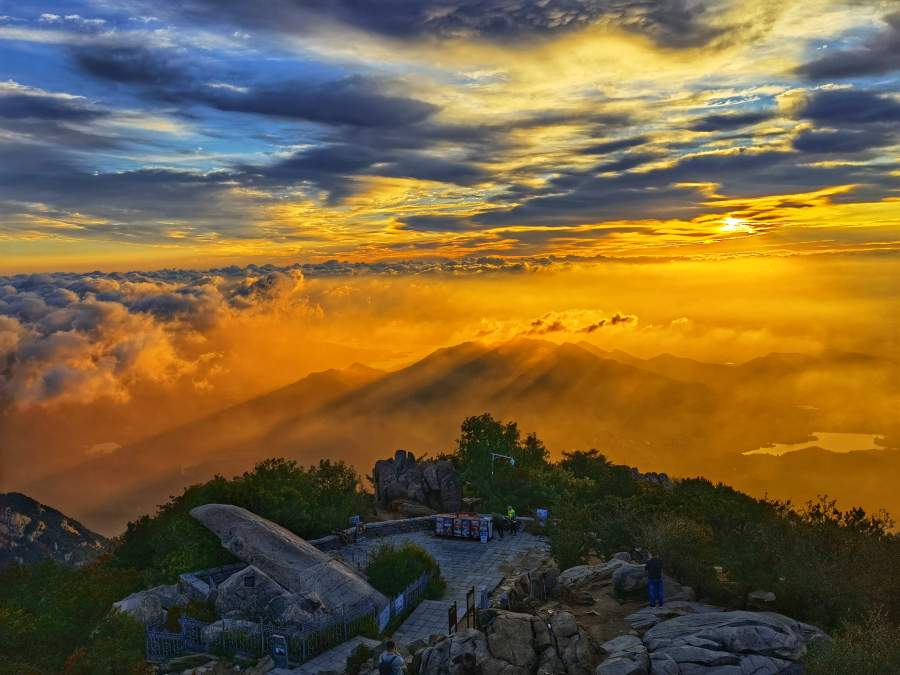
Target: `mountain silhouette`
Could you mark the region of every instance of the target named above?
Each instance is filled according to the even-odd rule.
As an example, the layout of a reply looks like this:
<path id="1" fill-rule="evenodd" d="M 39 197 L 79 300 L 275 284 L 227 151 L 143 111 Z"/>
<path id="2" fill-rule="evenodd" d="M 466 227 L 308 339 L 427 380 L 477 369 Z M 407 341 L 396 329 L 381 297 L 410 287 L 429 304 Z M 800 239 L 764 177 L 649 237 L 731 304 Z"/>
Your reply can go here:
<path id="1" fill-rule="evenodd" d="M 348 461 L 364 475 L 376 461 L 402 447 L 417 454 L 452 452 L 463 418 L 488 412 L 498 419 L 517 422 L 523 432 L 536 431 L 557 459 L 564 450 L 598 448 L 615 461 L 679 475 L 718 474 L 735 484 L 734 466 L 754 467 L 753 485 L 765 484 L 766 474 L 777 472 L 777 462 L 748 463 L 739 453 L 770 443 L 805 439 L 833 409 L 861 408 L 862 399 L 848 406 L 836 372 L 848 372 L 857 390 L 871 385 L 871 379 L 855 382 L 856 373 L 872 371 L 872 364 L 835 357 L 824 360 L 797 354 L 774 354 L 736 366 L 703 363 L 666 354 L 646 361 L 618 351 L 607 352 L 587 343 L 558 345 L 547 341 L 519 338 L 501 344 L 466 343 L 438 350 L 410 366 L 388 373 L 361 366 L 313 374 L 291 385 L 125 447 L 29 486 L 30 493 L 58 504 L 102 532 L 119 533 L 127 521 L 149 511 L 187 485 L 221 475 L 238 475 L 263 458 L 284 457 L 308 466 L 323 458 Z M 840 396 L 810 386 L 824 371 Z M 886 426 L 882 411 L 875 411 L 871 423 L 876 431 Z"/>

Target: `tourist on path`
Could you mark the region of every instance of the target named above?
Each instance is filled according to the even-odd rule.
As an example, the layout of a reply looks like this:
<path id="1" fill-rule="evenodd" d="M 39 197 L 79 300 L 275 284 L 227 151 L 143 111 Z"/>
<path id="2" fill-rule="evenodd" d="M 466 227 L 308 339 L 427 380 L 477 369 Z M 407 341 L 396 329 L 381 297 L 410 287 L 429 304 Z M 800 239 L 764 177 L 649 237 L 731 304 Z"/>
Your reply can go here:
<path id="1" fill-rule="evenodd" d="M 516 536 L 517 531 L 518 527 L 518 523 L 515 511 L 512 506 L 507 506 L 508 510 L 507 515 L 508 517 L 511 536 Z"/>
<path id="2" fill-rule="evenodd" d="M 379 675 L 401 675 L 405 662 L 403 658 L 397 653 L 397 646 L 395 642 L 388 640 L 385 646 L 385 650 L 380 657 L 378 667 Z"/>
<path id="3" fill-rule="evenodd" d="M 662 573 L 663 562 L 650 551 L 648 560 L 645 565 L 645 569 L 648 574 L 648 585 L 650 600 L 650 607 L 655 607 L 658 598 L 659 607 L 662 607 L 664 603 Z"/>

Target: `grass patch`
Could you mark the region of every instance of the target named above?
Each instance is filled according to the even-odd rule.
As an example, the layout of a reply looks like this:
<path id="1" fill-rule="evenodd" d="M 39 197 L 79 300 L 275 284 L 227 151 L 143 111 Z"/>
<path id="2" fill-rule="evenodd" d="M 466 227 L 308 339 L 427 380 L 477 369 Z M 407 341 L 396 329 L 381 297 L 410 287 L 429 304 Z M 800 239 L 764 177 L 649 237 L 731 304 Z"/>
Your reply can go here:
<path id="1" fill-rule="evenodd" d="M 398 546 L 393 541 L 385 541 L 376 548 L 366 571 L 371 585 L 389 598 L 396 597 L 425 572 L 439 569 L 438 563 L 423 547 L 411 541 L 406 541 Z M 438 593 L 437 597 L 441 596 L 446 583 L 439 573 L 430 582 L 426 590 L 432 594 Z"/>

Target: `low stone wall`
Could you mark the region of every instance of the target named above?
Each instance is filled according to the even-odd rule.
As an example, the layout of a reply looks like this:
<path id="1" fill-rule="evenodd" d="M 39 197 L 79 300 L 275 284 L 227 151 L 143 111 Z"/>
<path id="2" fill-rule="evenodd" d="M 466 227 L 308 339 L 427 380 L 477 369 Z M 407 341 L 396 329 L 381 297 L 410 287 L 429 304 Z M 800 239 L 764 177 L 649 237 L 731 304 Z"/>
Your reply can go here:
<path id="1" fill-rule="evenodd" d="M 387 536 L 417 531 L 433 530 L 435 516 L 428 516 L 406 519 L 365 523 L 365 534 L 367 538 Z M 337 535 L 332 535 L 315 540 L 307 542 L 323 552 L 335 551 L 341 547 L 341 538 Z M 347 533 L 355 539 L 356 527 L 347 528 Z"/>
<path id="2" fill-rule="evenodd" d="M 365 537 L 370 538 L 382 537 L 418 531 L 434 531 L 435 515 L 388 521 L 365 523 Z M 307 542 L 323 552 L 338 550 L 342 545 L 339 535 L 331 535 L 315 540 Z M 528 517 L 518 517 L 520 530 L 534 522 L 534 518 Z M 347 533 L 355 539 L 355 527 L 347 528 Z"/>

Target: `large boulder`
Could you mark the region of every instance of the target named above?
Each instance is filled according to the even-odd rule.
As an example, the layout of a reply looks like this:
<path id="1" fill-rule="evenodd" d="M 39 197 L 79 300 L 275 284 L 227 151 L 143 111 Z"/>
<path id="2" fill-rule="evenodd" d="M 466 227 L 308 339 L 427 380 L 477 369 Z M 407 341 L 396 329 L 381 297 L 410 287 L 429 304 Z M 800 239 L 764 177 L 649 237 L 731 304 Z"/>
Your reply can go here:
<path id="1" fill-rule="evenodd" d="M 492 656 L 519 668 L 523 668 L 529 672 L 533 672 L 538 660 L 534 648 L 534 638 L 531 615 L 508 612 L 502 612 L 492 621 L 487 630 L 488 634 L 487 638 Z"/>
<path id="2" fill-rule="evenodd" d="M 120 601 L 113 604 L 114 609 L 130 614 L 144 626 L 162 624 L 166 619 L 166 613 L 156 589 L 135 593 Z"/>
<path id="3" fill-rule="evenodd" d="M 289 595 L 288 591 L 254 566 L 251 565 L 232 575 L 219 585 L 215 606 L 219 616 L 231 611 L 238 611 L 244 616 L 255 619 L 263 618 L 271 620 L 279 617 L 270 615 L 269 605 L 276 599 Z"/>
<path id="4" fill-rule="evenodd" d="M 643 565 L 627 564 L 623 564 L 615 570 L 612 576 L 614 591 L 621 593 L 625 593 L 646 588 L 648 587 L 648 575 Z"/>
<path id="5" fill-rule="evenodd" d="M 458 474 L 451 462 L 443 460 L 437 462 L 429 461 L 417 463 L 414 454 L 399 449 L 391 459 L 376 461 L 372 474 L 376 503 L 387 504 L 396 501 L 411 501 L 430 508 L 437 508 L 451 512 L 459 511 L 462 506 L 462 489 Z"/>
<path id="6" fill-rule="evenodd" d="M 499 675 L 509 664 L 499 661 L 493 657 L 489 648 L 487 636 L 473 627 L 464 631 L 459 632 L 448 638 L 442 638 L 425 648 L 421 655 L 421 662 L 419 666 L 419 675 L 456 675 L 458 671 L 458 664 L 453 662 L 456 658 L 466 653 L 473 653 L 476 660 L 482 667 L 484 675 Z"/>
<path id="7" fill-rule="evenodd" d="M 297 573 L 328 561 L 328 556 L 301 538 L 280 526 L 238 506 L 218 504 L 208 504 L 191 509 L 190 515 L 199 521 L 220 538 L 222 545 L 242 561 L 255 566 L 283 586 L 288 587 L 288 583 Z"/>
<path id="8" fill-rule="evenodd" d="M 705 675 L 709 674 L 738 675 L 749 673 L 756 675 L 792 675 L 801 672 L 799 663 L 806 653 L 808 642 L 828 639 L 826 635 L 814 627 L 778 614 L 737 611 L 688 614 L 657 623 L 644 634 L 643 643 L 649 652 L 655 673 L 657 661 L 661 672 L 684 675 Z"/>
<path id="9" fill-rule="evenodd" d="M 651 662 L 646 648 L 638 637 L 629 635 L 624 635 L 602 644 L 602 649 L 609 655 L 597 668 L 597 675 L 648 675 L 651 670 Z"/>
<path id="10" fill-rule="evenodd" d="M 222 541 L 223 546 L 287 591 L 299 594 L 315 593 L 328 609 L 343 604 L 349 606 L 364 600 L 371 600 L 379 607 L 386 606 L 388 599 L 369 585 L 366 579 L 353 567 L 331 558 L 291 532 L 244 509 L 230 505 L 209 504 L 191 510 L 190 514 L 214 532 Z"/>
<path id="11" fill-rule="evenodd" d="M 383 607 L 389 602 L 388 598 L 373 588 L 365 579 L 349 570 L 345 565 L 335 560 L 328 560 L 327 562 L 309 569 L 298 575 L 288 587 L 290 591 L 298 593 L 315 593 L 328 608 L 344 605 L 349 606 L 368 600 L 374 602 L 379 608 Z"/>
<path id="12" fill-rule="evenodd" d="M 600 581 L 612 577 L 616 570 L 627 564 L 623 559 L 616 557 L 609 561 L 594 566 L 583 565 L 570 568 L 559 574 L 557 581 L 557 597 L 570 592 L 583 583 Z"/>

